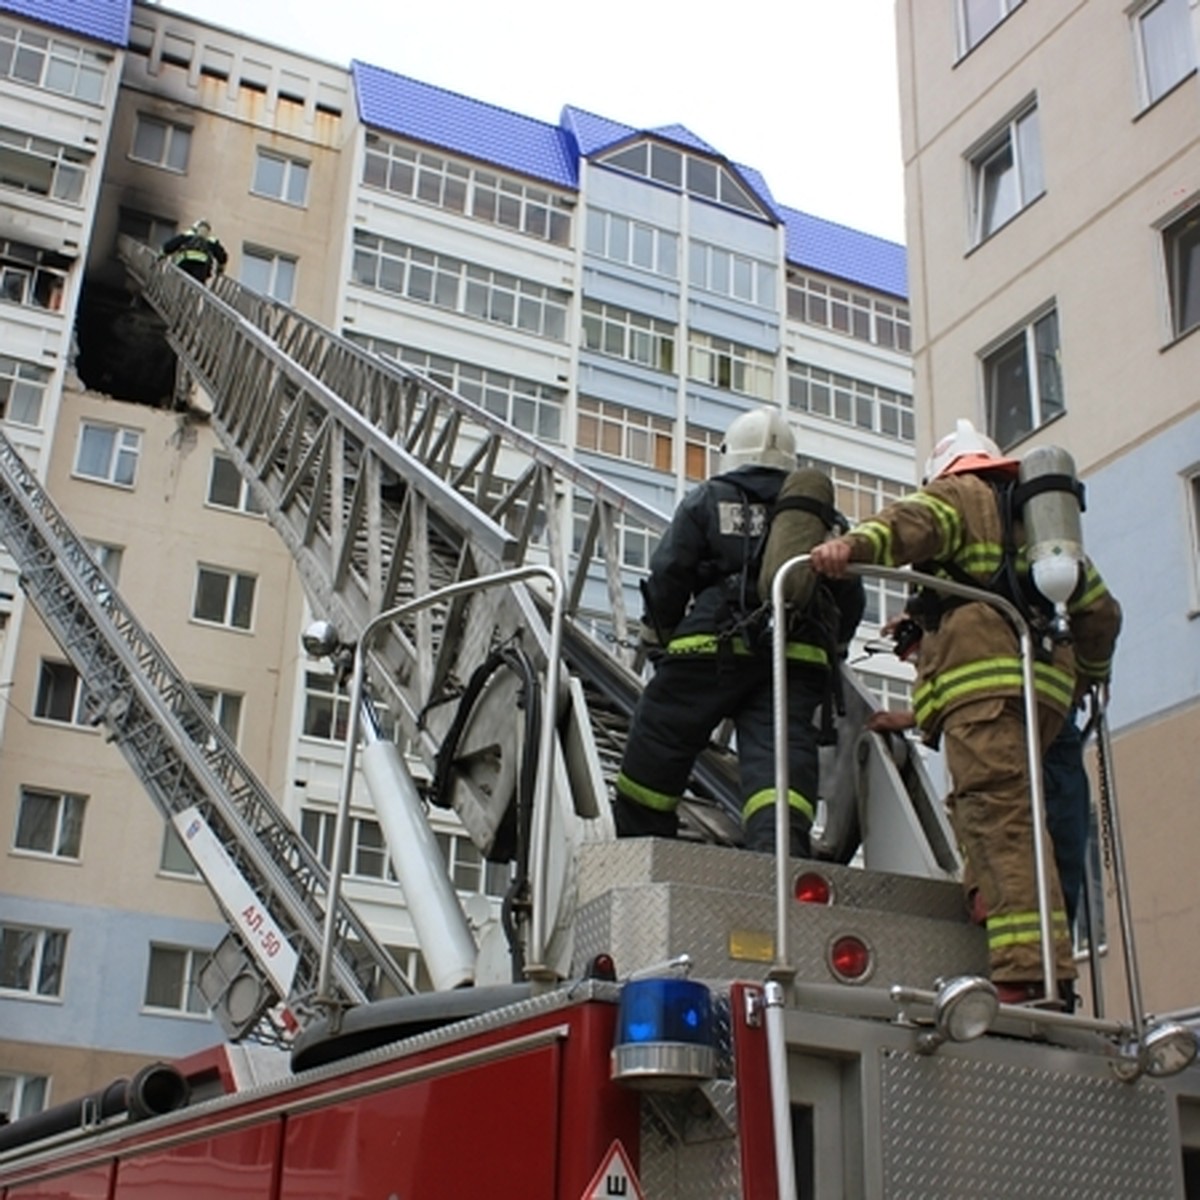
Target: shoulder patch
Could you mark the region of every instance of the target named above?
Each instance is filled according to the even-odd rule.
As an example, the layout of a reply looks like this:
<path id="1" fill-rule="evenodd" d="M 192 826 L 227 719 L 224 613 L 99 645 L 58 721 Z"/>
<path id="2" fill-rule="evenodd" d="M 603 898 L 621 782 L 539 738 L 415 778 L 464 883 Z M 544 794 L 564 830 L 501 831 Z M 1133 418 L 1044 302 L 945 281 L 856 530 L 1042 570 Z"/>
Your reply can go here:
<path id="1" fill-rule="evenodd" d="M 748 509 L 750 522 L 749 534 L 753 537 L 763 536 L 766 526 L 766 505 L 759 503 L 751 503 L 747 506 L 740 501 L 719 501 L 718 508 L 719 531 L 721 535 L 744 535 L 747 531 L 745 527 L 745 517 Z"/>

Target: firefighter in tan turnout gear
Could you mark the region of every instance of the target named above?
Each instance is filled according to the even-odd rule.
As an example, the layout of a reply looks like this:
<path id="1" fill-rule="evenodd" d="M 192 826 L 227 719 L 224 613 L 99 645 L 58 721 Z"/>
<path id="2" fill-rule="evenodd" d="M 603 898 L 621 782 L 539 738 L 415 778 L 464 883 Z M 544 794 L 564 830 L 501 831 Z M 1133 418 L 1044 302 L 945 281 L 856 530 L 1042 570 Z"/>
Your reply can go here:
<path id="1" fill-rule="evenodd" d="M 914 694 L 915 719 L 927 742 L 942 744 L 952 784 L 947 806 L 966 861 L 965 882 L 978 889 L 986 919 L 992 977 L 1003 1003 L 1043 1000 L 1042 955 L 1027 763 L 1019 638 L 1007 619 L 994 606 L 927 591 L 912 609 L 922 627 Z M 954 432 L 938 443 L 928 461 L 923 489 L 890 505 L 843 536 L 813 548 L 812 563 L 817 571 L 839 578 L 850 562 L 916 566 L 919 570 L 1001 592 L 1038 621 L 1037 602 L 1030 587 L 1023 525 L 1009 498 L 1020 466 L 967 421 L 959 421 Z M 1040 638 L 1035 670 L 1040 746 L 1050 746 L 1074 702 L 1094 685 L 1107 686 L 1122 612 L 1092 563 L 1083 557 L 1078 581 L 1066 605 L 1070 639 Z M 1057 978 L 1068 985 L 1076 976 L 1060 884 L 1052 862 L 1048 863 Z"/>

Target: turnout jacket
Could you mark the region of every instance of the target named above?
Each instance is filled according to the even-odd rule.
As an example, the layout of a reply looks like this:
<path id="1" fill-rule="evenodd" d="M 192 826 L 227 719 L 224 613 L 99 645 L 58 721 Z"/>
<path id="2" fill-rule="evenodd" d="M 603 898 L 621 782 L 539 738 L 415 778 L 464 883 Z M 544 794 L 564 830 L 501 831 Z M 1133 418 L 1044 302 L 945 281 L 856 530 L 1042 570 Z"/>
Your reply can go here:
<path id="1" fill-rule="evenodd" d="M 845 535 L 851 546 L 851 561 L 891 566 L 918 564 L 927 569 L 950 563 L 985 587 L 1001 565 L 1004 553 L 1003 519 L 993 485 L 975 473 L 964 473 L 934 480 L 919 491 L 889 505 Z M 936 736 L 948 711 L 973 700 L 1021 695 L 1022 679 L 1019 638 L 1006 617 L 997 609 L 981 601 L 951 602 L 921 639 L 913 700 L 917 723 L 927 735 Z M 1115 644 L 1121 622 L 1121 609 L 1090 560 L 1085 560 L 1083 578 L 1067 606 L 1072 642 L 1054 645 L 1050 658 L 1039 656 L 1034 665 L 1037 701 L 1065 715 L 1080 688 L 1109 681 Z M 1018 575 L 1024 580 L 1028 575 L 1023 529 L 1018 516 L 1014 523 Z"/>
<path id="2" fill-rule="evenodd" d="M 744 618 L 760 609 L 757 561 L 775 500 L 787 476 L 786 471 L 750 465 L 713 477 L 686 494 L 651 558 L 649 575 L 644 588 L 645 622 L 670 654 L 712 654 L 724 646 L 738 654 L 754 649 Z M 829 664 L 828 646 L 820 644 L 823 639 L 799 631 L 789 639 L 789 657 L 821 668 Z"/>

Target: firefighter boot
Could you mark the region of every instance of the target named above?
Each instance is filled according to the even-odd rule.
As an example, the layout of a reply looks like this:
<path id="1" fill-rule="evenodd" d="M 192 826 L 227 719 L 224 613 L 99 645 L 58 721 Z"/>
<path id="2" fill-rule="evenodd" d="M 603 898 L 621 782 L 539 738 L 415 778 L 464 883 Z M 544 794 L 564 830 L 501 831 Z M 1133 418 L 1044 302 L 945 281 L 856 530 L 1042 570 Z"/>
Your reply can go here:
<path id="1" fill-rule="evenodd" d="M 757 810 L 744 822 L 743 843 L 745 848 L 753 851 L 774 854 L 776 845 L 775 810 L 772 804 Z M 789 809 L 789 855 L 795 858 L 810 858 L 810 823 L 806 817 L 794 809 Z"/>
<path id="2" fill-rule="evenodd" d="M 629 798 L 617 791 L 612 806 L 618 838 L 643 837 L 676 838 L 678 830 L 678 817 L 675 811 L 663 811 L 650 808 Z"/>

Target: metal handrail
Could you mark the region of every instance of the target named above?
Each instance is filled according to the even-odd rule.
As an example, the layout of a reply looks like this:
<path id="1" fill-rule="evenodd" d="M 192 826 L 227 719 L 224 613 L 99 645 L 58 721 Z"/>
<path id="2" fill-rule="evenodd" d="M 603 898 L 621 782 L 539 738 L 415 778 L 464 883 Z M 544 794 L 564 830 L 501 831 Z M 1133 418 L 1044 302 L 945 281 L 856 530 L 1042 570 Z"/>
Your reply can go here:
<path id="1" fill-rule="evenodd" d="M 992 592 L 907 568 L 903 569 L 862 563 L 849 563 L 847 569 L 850 574 L 872 576 L 903 583 L 917 583 L 940 592 L 991 605 L 1007 618 L 1019 638 L 1022 667 L 1022 690 L 1027 736 L 1027 757 L 1042 954 L 1042 966 L 1047 996 L 1056 995 L 1057 983 L 1054 944 L 1052 939 L 1040 739 L 1038 733 L 1032 634 L 1016 605 Z M 793 979 L 796 971 L 787 961 L 788 866 L 789 826 L 788 802 L 789 778 L 787 723 L 787 628 L 784 586 L 788 574 L 809 562 L 812 555 L 804 554 L 788 559 L 776 572 L 771 587 L 776 795 L 776 952 L 771 974 L 775 978 Z"/>

